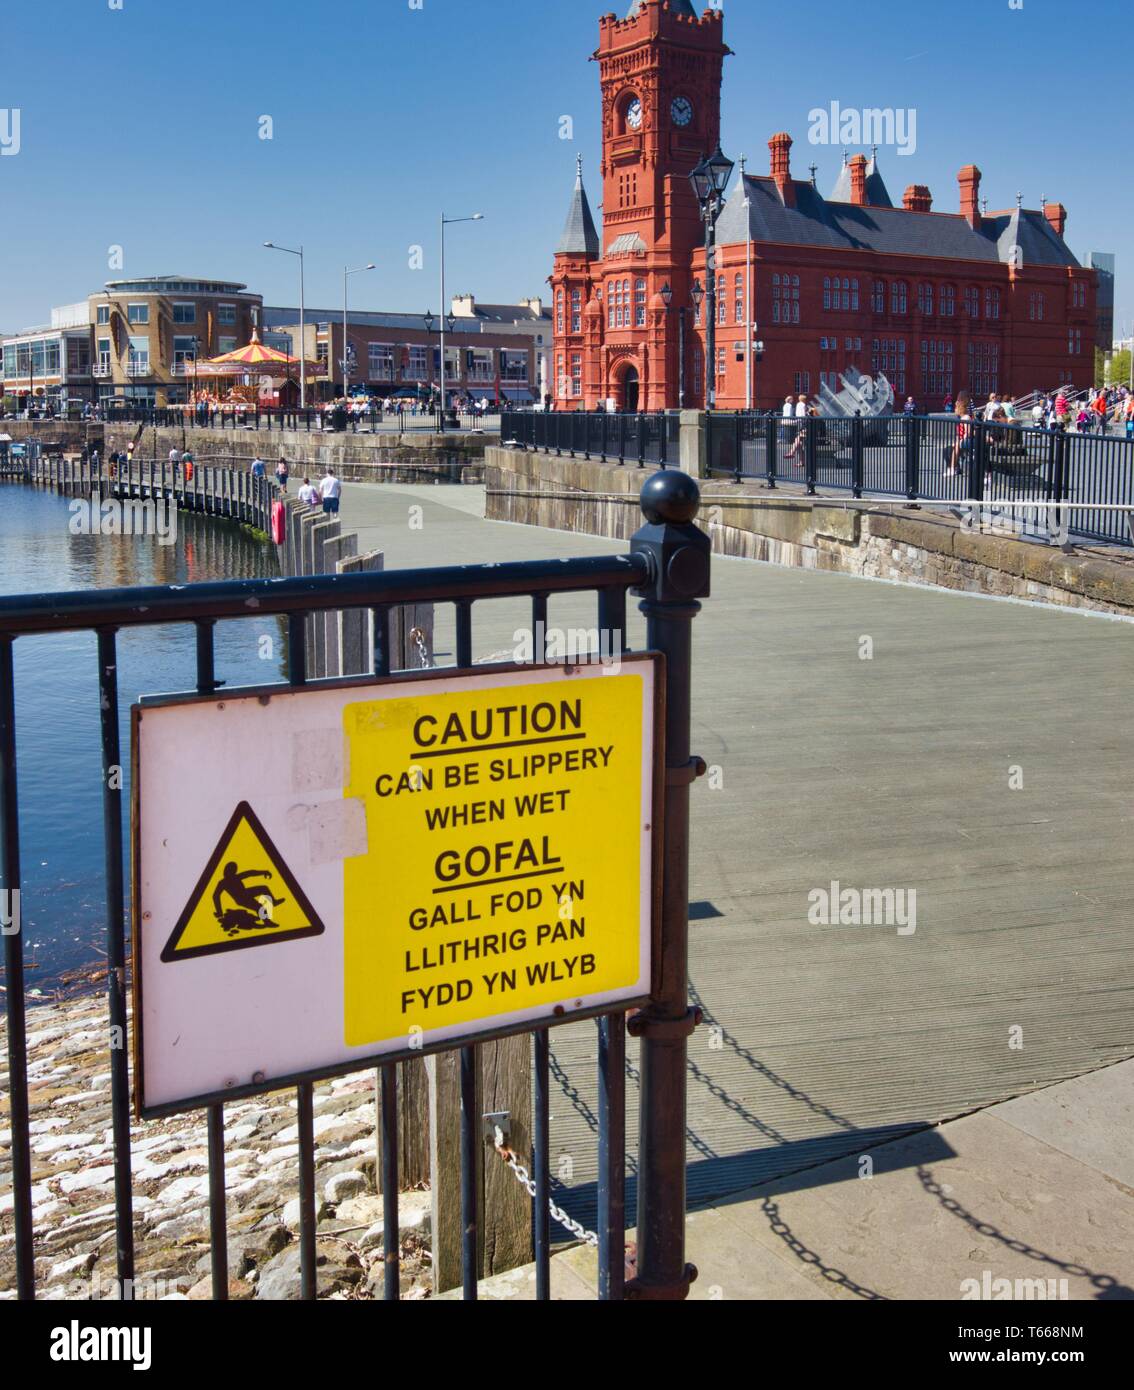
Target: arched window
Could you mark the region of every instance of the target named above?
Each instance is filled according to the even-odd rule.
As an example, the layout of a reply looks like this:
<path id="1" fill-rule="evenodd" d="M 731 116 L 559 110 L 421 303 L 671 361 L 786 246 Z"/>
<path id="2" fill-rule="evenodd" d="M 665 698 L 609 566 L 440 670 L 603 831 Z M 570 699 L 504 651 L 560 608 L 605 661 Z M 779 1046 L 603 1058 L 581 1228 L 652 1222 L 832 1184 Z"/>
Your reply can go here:
<path id="1" fill-rule="evenodd" d="M 639 327 L 645 326 L 646 322 L 647 294 L 647 283 L 645 279 L 641 278 L 635 280 L 635 325 Z"/>
<path id="2" fill-rule="evenodd" d="M 831 281 L 829 275 L 823 279 L 823 310 L 829 310 L 832 308 L 831 299 Z"/>
<path id="3" fill-rule="evenodd" d="M 885 303 L 886 291 L 885 282 L 881 280 L 876 280 L 873 285 L 872 298 L 872 311 L 876 314 L 881 314 L 885 313 Z"/>
<path id="4" fill-rule="evenodd" d="M 891 283 L 891 313 L 897 315 L 907 314 L 908 310 L 908 284 L 903 281 L 896 281 Z"/>
<path id="5" fill-rule="evenodd" d="M 564 333 L 564 293 L 561 288 L 556 295 L 556 330 L 558 334 Z"/>
<path id="6" fill-rule="evenodd" d="M 857 278 L 851 279 L 851 307 L 852 311 L 858 311 L 860 306 L 859 299 L 859 282 Z"/>

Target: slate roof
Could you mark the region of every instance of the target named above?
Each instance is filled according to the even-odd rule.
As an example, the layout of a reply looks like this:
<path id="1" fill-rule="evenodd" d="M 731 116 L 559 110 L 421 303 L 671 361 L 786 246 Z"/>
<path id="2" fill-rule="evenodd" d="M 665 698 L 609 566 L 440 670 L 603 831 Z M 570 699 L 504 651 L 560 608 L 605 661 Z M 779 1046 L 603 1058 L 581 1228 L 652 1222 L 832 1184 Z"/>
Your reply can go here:
<path id="1" fill-rule="evenodd" d="M 878 170 L 876 156 L 872 156 L 867 165 L 866 192 L 867 200 L 870 205 L 878 207 L 892 207 L 893 204 L 881 174 Z M 851 173 L 849 165 L 845 161 L 834 189 L 829 200 L 836 202 L 850 202 L 852 196 Z"/>
<path id="2" fill-rule="evenodd" d="M 516 323 L 549 321 L 552 315 L 550 306 L 544 305 L 538 313 L 528 305 L 489 304 L 474 302 L 473 318 L 513 324 Z M 457 323 L 467 322 L 469 316 L 457 315 Z"/>
<path id="3" fill-rule="evenodd" d="M 736 244 L 746 241 L 744 197 L 749 196 L 748 223 L 752 240 L 824 248 L 986 262 L 1008 260 L 1006 233 L 1014 219 L 1011 213 L 986 214 L 980 230 L 974 230 L 961 215 L 909 212 L 903 208 L 858 206 L 826 199 L 808 182 L 794 181 L 797 207 L 785 207 L 771 177 L 746 176 L 738 182 L 721 215 L 716 232 L 719 244 Z M 1026 264 L 1079 266 L 1077 258 L 1040 212 L 1022 209 L 1013 236 Z"/>
<path id="4" fill-rule="evenodd" d="M 600 241 L 583 185 L 580 159 L 572 200 L 564 229 L 555 254 L 580 254 L 598 258 L 601 251 Z"/>

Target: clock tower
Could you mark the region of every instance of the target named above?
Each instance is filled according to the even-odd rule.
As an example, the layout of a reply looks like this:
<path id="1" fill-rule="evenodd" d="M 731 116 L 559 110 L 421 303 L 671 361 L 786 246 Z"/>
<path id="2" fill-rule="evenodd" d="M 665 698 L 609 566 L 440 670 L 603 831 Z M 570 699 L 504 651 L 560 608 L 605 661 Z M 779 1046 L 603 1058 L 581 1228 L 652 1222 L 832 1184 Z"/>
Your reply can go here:
<path id="1" fill-rule="evenodd" d="M 608 244 L 617 237 L 637 235 L 651 251 L 669 251 L 688 268 L 688 257 L 704 236 L 688 176 L 701 158 L 712 153 L 720 139 L 720 102 L 723 60 L 729 52 L 723 41 L 723 18 L 720 10 L 708 9 L 699 17 L 689 0 L 633 0 L 625 20 L 608 14 L 600 20 L 600 46 L 594 57 L 599 64 L 602 99 L 602 135 L 603 221 Z"/>

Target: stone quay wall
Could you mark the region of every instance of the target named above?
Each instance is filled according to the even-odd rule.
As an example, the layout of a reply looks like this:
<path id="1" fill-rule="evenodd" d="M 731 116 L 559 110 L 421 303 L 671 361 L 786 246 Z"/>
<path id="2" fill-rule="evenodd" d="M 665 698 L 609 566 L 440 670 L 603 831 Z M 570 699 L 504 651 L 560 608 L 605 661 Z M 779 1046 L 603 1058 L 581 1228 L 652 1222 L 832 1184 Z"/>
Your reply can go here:
<path id="1" fill-rule="evenodd" d="M 983 593 L 1134 617 L 1134 554 L 1103 546 L 1075 546 L 1070 550 L 1029 542 L 1010 535 L 968 530 L 948 512 L 875 501 L 794 495 L 755 484 L 703 478 L 700 524 L 710 536 L 716 553 L 796 567 L 847 573 L 967 592 Z M 490 446 L 485 457 L 488 518 L 628 540 L 640 523 L 638 493 L 647 471 L 635 467 L 563 457 L 511 447 Z"/>

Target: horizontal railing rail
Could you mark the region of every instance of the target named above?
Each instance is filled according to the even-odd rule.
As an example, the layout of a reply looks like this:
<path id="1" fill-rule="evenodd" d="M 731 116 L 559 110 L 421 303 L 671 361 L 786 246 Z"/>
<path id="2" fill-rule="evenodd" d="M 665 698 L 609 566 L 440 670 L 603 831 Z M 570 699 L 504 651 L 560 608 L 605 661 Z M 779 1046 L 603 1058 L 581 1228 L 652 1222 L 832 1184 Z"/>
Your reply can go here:
<path id="1" fill-rule="evenodd" d="M 596 458 L 643 468 L 648 464 L 664 468 L 678 466 L 680 417 L 676 412 L 632 413 L 590 412 L 506 411 L 501 414 L 501 443 L 588 459 Z"/>

